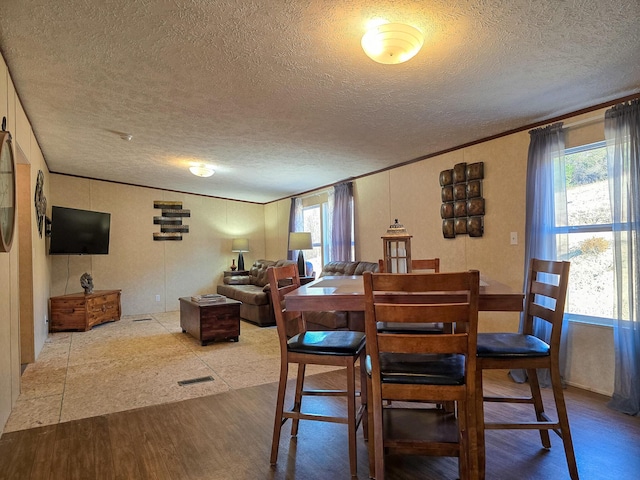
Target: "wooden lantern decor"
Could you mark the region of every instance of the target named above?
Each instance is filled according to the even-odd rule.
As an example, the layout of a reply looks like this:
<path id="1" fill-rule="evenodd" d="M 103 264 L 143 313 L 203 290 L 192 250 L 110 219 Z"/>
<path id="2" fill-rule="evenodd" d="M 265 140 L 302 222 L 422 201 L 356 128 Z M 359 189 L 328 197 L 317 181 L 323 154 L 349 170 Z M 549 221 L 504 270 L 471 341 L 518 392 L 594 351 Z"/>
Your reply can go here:
<path id="1" fill-rule="evenodd" d="M 390 226 L 385 235 L 381 237 L 383 242 L 383 259 L 385 272 L 392 273 L 411 273 L 411 240 L 412 236 L 408 234 L 405 228 L 395 218 L 395 223 Z"/>

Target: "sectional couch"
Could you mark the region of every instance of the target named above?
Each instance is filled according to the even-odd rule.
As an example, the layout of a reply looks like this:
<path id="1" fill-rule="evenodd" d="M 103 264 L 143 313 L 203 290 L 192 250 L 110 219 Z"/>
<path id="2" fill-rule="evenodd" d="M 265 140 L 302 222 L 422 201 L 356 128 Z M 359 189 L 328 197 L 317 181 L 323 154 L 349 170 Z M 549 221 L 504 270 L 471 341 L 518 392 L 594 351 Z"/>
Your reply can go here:
<path id="1" fill-rule="evenodd" d="M 261 259 L 254 262 L 247 274 L 232 275 L 224 277 L 224 284 L 217 286 L 217 293 L 242 302 L 240 309 L 240 317 L 259 326 L 266 326 L 275 325 L 275 320 L 271 303 L 268 283 L 267 270 L 269 266 L 282 266 L 288 264 L 297 264 L 291 260 L 280 260 L 276 261 Z"/>
<path id="2" fill-rule="evenodd" d="M 217 286 L 217 293 L 242 302 L 240 309 L 241 318 L 261 326 L 268 326 L 275 325 L 275 319 L 271 302 L 267 274 L 267 269 L 271 266 L 277 267 L 289 264 L 297 264 L 291 260 L 279 260 L 275 261 L 262 259 L 255 261 L 247 274 L 232 275 L 224 277 L 224 284 Z M 329 311 L 327 312 L 304 312 L 304 316 L 308 330 L 351 330 L 364 331 L 364 312 Z M 379 272 L 378 263 L 359 261 L 354 262 L 329 262 L 323 268 L 319 276 L 342 276 L 361 275 L 366 271 Z M 287 332 L 290 337 L 297 333 L 297 325 L 293 322 L 287 326 Z"/>

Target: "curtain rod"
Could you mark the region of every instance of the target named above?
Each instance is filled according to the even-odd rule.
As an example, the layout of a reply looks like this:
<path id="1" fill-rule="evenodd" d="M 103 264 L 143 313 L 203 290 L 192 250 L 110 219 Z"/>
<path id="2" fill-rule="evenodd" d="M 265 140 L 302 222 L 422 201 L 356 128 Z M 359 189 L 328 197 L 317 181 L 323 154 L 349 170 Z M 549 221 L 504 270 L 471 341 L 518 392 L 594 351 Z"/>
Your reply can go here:
<path id="1" fill-rule="evenodd" d="M 604 116 L 598 116 L 594 117 L 591 117 L 573 122 L 569 123 L 563 125 L 563 128 L 568 129 L 589 124 L 596 123 L 600 121 L 604 122 Z"/>
<path id="2" fill-rule="evenodd" d="M 304 199 L 322 196 L 328 194 L 329 192 L 329 188 L 325 189 L 327 190 L 317 191 L 315 192 L 317 193 L 312 193 L 304 195 L 300 195 L 296 198 Z"/>

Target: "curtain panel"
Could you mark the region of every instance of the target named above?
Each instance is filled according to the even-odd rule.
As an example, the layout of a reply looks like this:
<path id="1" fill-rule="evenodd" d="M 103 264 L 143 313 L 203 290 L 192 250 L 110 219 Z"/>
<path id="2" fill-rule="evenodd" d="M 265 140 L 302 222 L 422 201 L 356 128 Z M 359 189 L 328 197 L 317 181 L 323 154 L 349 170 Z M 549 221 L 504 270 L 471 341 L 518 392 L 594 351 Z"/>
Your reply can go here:
<path id="1" fill-rule="evenodd" d="M 298 197 L 291 198 L 291 203 L 289 221 L 289 230 L 287 234 L 287 245 L 288 243 L 288 233 L 293 232 L 303 231 L 303 208 L 302 199 Z M 288 250 L 287 259 L 290 260 L 296 260 L 298 253 L 297 251 Z"/>
<path id="2" fill-rule="evenodd" d="M 616 301 L 616 316 L 614 324 L 615 368 L 614 391 L 609 407 L 630 415 L 640 416 L 640 305 L 640 201 L 640 99 L 617 105 L 605 112 L 605 135 L 607 146 L 607 154 L 609 185 L 613 224 L 614 277 L 617 296 Z"/>
<path id="3" fill-rule="evenodd" d="M 566 237 L 558 235 L 557 228 L 568 225 L 566 205 L 566 180 L 564 160 L 565 143 L 562 123 L 557 123 L 530 131 L 530 142 L 528 154 L 526 185 L 526 207 L 524 277 L 523 288 L 526 288 L 529 261 L 533 258 L 548 260 L 557 260 L 559 254 L 566 253 L 568 241 Z M 551 327 L 547 322 L 534 319 L 534 334 L 547 342 L 550 340 Z M 560 372 L 564 373 L 566 366 L 566 320 L 564 320 L 560 359 Z M 527 380 L 526 371 L 517 369 L 511 371 L 510 375 L 514 381 L 521 383 Z M 540 385 L 546 387 L 551 385 L 549 371 L 545 369 L 538 372 Z"/>
<path id="4" fill-rule="evenodd" d="M 353 224 L 353 182 L 346 182 L 334 186 L 333 195 L 329 195 L 330 229 L 329 233 L 330 243 L 330 248 L 329 261 L 353 261 L 351 248 L 353 240 L 352 236 Z"/>

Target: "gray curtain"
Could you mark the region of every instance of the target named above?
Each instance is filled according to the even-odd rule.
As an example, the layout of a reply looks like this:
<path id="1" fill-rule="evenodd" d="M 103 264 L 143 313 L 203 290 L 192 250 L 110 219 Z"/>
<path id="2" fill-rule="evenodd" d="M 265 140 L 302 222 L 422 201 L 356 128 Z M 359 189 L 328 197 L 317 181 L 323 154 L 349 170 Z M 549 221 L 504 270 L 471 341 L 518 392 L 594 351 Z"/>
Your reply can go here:
<path id="1" fill-rule="evenodd" d="M 353 261 L 351 244 L 353 240 L 352 236 L 353 216 L 353 182 L 346 182 L 334 186 L 333 192 L 329 196 L 329 230 L 328 234 L 329 242 L 329 261 Z"/>
<path id="2" fill-rule="evenodd" d="M 528 266 L 531 258 L 550 260 L 557 260 L 558 255 L 566 252 L 567 236 L 559 236 L 557 228 L 567 226 L 566 199 L 566 178 L 564 162 L 565 141 L 562 123 L 557 123 L 530 131 L 526 185 L 526 209 L 524 279 L 523 288 L 527 285 Z M 534 333 L 540 338 L 549 341 L 551 329 L 547 322 L 535 319 L 534 324 Z M 517 382 L 521 383 L 527 380 L 526 372 L 522 370 L 512 370 L 509 375 Z M 551 385 L 548 369 L 538 371 L 541 386 Z M 560 363 L 562 374 L 565 366 L 565 348 L 561 348 Z M 562 335 L 566 336 L 566 319 Z"/>
<path id="3" fill-rule="evenodd" d="M 640 416 L 640 229 L 640 99 L 617 105 L 605 113 L 605 135 L 607 147 L 608 172 L 613 222 L 614 254 L 614 266 L 617 297 L 616 310 L 617 315 L 614 321 L 615 367 L 614 392 L 609 407 L 634 416 Z"/>
<path id="4" fill-rule="evenodd" d="M 291 199 L 290 213 L 289 224 L 289 232 L 294 232 L 303 231 L 303 212 L 302 201 L 300 197 L 295 197 Z M 297 260 L 298 251 L 294 251 L 288 250 L 287 259 L 292 260 Z M 288 235 L 287 237 L 287 246 L 288 244 Z"/>

